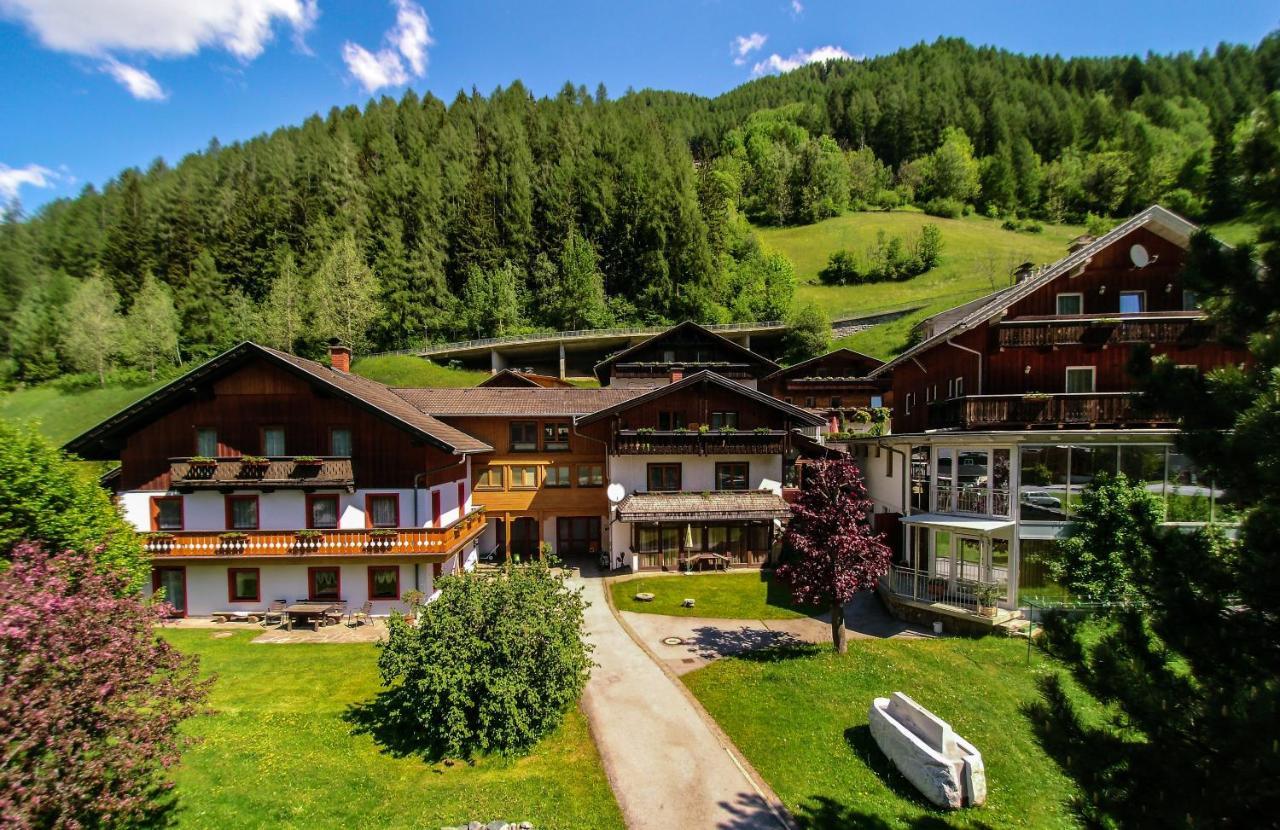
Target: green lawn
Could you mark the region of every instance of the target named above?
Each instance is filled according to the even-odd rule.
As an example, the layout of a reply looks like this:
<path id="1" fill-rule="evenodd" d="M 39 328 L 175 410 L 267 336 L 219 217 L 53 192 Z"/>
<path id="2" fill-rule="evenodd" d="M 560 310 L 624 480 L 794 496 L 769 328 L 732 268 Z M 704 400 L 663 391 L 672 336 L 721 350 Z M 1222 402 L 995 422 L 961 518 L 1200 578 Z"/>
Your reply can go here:
<path id="1" fill-rule="evenodd" d="M 926 315 L 956 306 L 1009 284 L 1011 269 L 1022 261 L 1048 264 L 1066 255 L 1068 241 L 1082 232 L 1080 227 L 1047 225 L 1039 235 L 1002 230 L 998 220 L 972 216 L 954 220 L 935 217 L 912 211 L 850 213 L 807 226 L 756 229 L 764 247 L 787 255 L 795 265 L 799 282 L 796 298 L 816 303 L 834 318 L 917 305 L 926 307 L 903 320 L 861 332 L 837 343 L 885 358 L 901 348 L 911 325 Z M 821 286 L 817 274 L 834 251 L 847 248 L 860 254 L 874 243 L 878 231 L 905 237 L 916 236 L 925 223 L 938 224 L 944 241 L 940 266 L 908 281 L 855 286 Z"/>
<path id="2" fill-rule="evenodd" d="M 483 371 L 452 369 L 438 365 L 426 359 L 409 355 L 385 355 L 371 357 L 357 358 L 352 365 L 352 372 L 391 386 L 402 387 L 467 387 L 474 386 L 488 377 L 490 373 Z"/>
<path id="3" fill-rule="evenodd" d="M 38 421 L 42 433 L 51 440 L 60 444 L 76 436 L 163 385 L 163 382 L 144 386 L 114 386 L 77 392 L 66 392 L 51 384 L 45 384 L 19 389 L 0 395 L 0 419 L 19 421 Z"/>
<path id="4" fill-rule="evenodd" d="M 792 619 L 808 616 L 810 612 L 791 605 L 789 591 L 774 582 L 771 572 L 753 570 L 718 574 L 669 575 L 614 582 L 611 587 L 614 605 L 621 610 L 677 616 L 737 619 Z M 640 592 L 654 593 L 655 599 L 651 602 L 636 602 L 633 597 Z M 680 605 L 685 598 L 692 598 L 697 602 L 693 608 L 684 608 Z"/>
<path id="5" fill-rule="evenodd" d="M 847 828 L 1065 828 L 1077 826 L 1066 802 L 1076 789 L 1036 741 L 1021 706 L 1038 698 L 1034 679 L 1053 665 L 1037 652 L 1028 668 L 1026 643 L 989 635 L 984 639 L 894 640 L 854 640 L 843 658 L 825 648 L 723 659 L 682 678 L 806 828 L 832 830 Z M 945 719 L 982 752 L 986 768 L 988 799 L 986 807 L 949 813 L 934 810 L 880 753 L 866 723 L 872 699 L 902 691 Z"/>
<path id="6" fill-rule="evenodd" d="M 167 630 L 162 635 L 183 651 L 200 654 L 203 668 L 219 677 L 209 701 L 214 713 L 191 720 L 185 729 L 198 740 L 187 750 L 175 772 L 178 800 L 175 826 L 182 828 L 435 828 L 478 820 L 531 820 L 538 829 L 620 828 L 624 827 L 582 714 L 574 708 L 556 733 L 542 742 L 531 756 L 512 762 L 490 759 L 447 766 L 386 752 L 344 716 L 356 705 L 373 700 L 379 688 L 372 644 L 332 645 L 251 645 L 252 632 L 240 632 L 221 640 L 210 630 Z"/>

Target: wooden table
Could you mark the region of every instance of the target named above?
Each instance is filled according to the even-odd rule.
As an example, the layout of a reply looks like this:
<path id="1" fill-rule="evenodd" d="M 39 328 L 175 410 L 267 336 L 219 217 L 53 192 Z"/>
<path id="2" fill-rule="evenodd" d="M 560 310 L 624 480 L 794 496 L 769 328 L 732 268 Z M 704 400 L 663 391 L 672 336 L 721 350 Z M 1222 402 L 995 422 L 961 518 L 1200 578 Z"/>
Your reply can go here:
<path id="1" fill-rule="evenodd" d="M 291 631 L 295 615 L 304 620 L 322 621 L 326 612 L 330 611 L 335 606 L 334 602 L 299 602 L 285 608 L 286 622 L 286 629 Z"/>

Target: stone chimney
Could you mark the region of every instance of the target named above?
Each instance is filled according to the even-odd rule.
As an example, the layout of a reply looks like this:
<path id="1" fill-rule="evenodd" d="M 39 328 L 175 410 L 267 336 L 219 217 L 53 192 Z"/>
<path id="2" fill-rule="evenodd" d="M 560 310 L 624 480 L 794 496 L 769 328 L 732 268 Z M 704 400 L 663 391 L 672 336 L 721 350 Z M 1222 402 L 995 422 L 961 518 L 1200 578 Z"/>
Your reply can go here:
<path id="1" fill-rule="evenodd" d="M 342 343 L 338 338 L 332 338 L 328 341 L 329 349 L 329 355 L 332 368 L 343 373 L 348 373 L 350 369 L 351 355 L 352 353 L 350 348 Z"/>
<path id="2" fill-rule="evenodd" d="M 1031 262 L 1024 262 L 1015 268 L 1013 274 L 1015 284 L 1024 282 L 1035 273 L 1035 265 Z"/>
<path id="3" fill-rule="evenodd" d="M 684 367 L 680 366 L 672 366 L 670 369 L 670 383 L 676 383 L 683 379 L 684 373 Z"/>

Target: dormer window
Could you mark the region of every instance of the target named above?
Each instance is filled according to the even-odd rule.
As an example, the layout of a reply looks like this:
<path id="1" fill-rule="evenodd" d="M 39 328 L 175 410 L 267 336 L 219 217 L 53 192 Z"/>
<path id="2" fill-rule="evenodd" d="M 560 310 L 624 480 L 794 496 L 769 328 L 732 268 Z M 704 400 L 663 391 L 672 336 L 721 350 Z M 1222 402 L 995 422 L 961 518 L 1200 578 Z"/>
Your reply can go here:
<path id="1" fill-rule="evenodd" d="M 1078 292 L 1057 293 L 1056 300 L 1056 313 L 1060 316 L 1078 316 L 1083 314 L 1083 294 Z"/>

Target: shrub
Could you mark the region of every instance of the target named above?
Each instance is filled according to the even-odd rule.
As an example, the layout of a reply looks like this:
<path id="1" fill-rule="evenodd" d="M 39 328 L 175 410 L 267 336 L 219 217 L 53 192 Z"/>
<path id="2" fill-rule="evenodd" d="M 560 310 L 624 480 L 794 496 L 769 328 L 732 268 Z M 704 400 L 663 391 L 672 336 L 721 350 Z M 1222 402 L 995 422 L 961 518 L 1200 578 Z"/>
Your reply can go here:
<path id="1" fill-rule="evenodd" d="M 819 278 L 825 285 L 849 285 L 861 283 L 863 279 L 856 257 L 853 252 L 841 249 L 831 254 L 827 265 L 819 271 Z"/>
<path id="2" fill-rule="evenodd" d="M 935 198 L 924 203 L 921 207 L 927 214 L 944 218 L 958 218 L 965 213 L 965 205 L 958 200 L 946 198 Z"/>
<path id="3" fill-rule="evenodd" d="M 149 562 L 132 526 L 126 522 L 106 492 L 94 481 L 85 477 L 66 454 L 53 446 L 30 426 L 0 423 L 0 557 L 4 557 L 20 540 L 39 539 L 55 550 L 71 549 L 92 555 L 101 567 L 117 568 L 127 575 L 133 588 L 140 588 L 149 572 Z"/>
<path id="4" fill-rule="evenodd" d="M 1134 484 L 1123 474 L 1116 475 L 1100 474 L 1084 490 L 1067 537 L 1058 542 L 1056 555 L 1049 563 L 1052 577 L 1074 594 L 1095 601 L 1122 601 L 1134 599 L 1137 594 L 1132 574 L 1151 556 L 1163 510 L 1160 499 L 1142 487 Z"/>
<path id="5" fill-rule="evenodd" d="M 1096 238 L 1105 234 L 1116 224 L 1111 220 L 1090 212 L 1086 214 L 1084 222 L 1087 234 Z"/>
<path id="6" fill-rule="evenodd" d="M 390 618 L 388 638 L 380 646 L 378 664 L 390 711 L 395 713 L 400 731 L 414 736 L 424 754 L 433 757 L 472 757 L 478 754 L 523 755 L 559 725 L 566 711 L 577 702 L 588 677 L 591 661 L 581 634 L 585 604 L 579 591 L 568 589 L 562 576 L 553 575 L 545 561 L 490 576 L 451 575 L 439 580 L 440 597 L 420 610 L 418 625 L 411 625 L 396 614 Z"/>
<path id="7" fill-rule="evenodd" d="M 4 763 L 0 765 L 0 824 L 11 827 L 108 828 L 150 826 L 169 806 L 165 793 L 171 786 L 162 771 L 179 760 L 179 723 L 198 711 L 212 680 L 199 681 L 197 658 L 182 655 L 153 634 L 164 607 L 145 604 L 129 587 L 124 573 L 98 571 L 90 554 L 76 550 L 51 555 L 32 543 L 15 547 L 11 567 L 0 574 L 0 734 L 4 735 Z"/>

